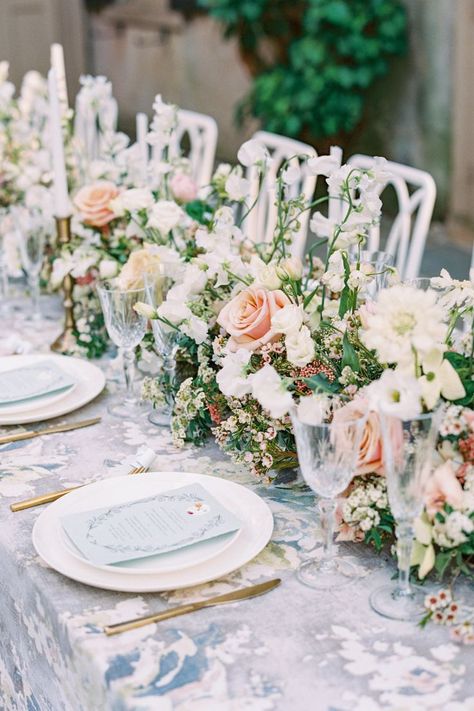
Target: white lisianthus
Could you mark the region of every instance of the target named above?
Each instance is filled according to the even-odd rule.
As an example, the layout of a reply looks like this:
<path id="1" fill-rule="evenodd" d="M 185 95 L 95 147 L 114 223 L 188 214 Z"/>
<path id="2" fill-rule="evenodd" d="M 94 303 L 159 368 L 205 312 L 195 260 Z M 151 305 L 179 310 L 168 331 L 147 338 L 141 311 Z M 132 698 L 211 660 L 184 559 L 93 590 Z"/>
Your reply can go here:
<path id="1" fill-rule="evenodd" d="M 251 139 L 242 144 L 237 155 L 239 162 L 243 165 L 247 167 L 254 165 L 258 165 L 264 167 L 269 159 L 268 151 L 262 143 L 255 139 Z"/>
<path id="2" fill-rule="evenodd" d="M 187 320 L 182 323 L 180 327 L 182 331 L 199 345 L 206 340 L 208 331 L 208 323 L 192 314 Z"/>
<path id="3" fill-rule="evenodd" d="M 404 285 L 397 285 L 379 292 L 377 301 L 371 305 L 371 311 L 365 314 L 365 322 L 361 332 L 361 339 L 365 346 L 376 351 L 379 358 L 383 363 L 410 365 L 413 361 L 415 351 L 421 360 L 434 349 L 441 347 L 447 336 L 447 326 L 443 321 L 443 311 L 437 302 L 436 292 L 425 291 Z"/>
<path id="4" fill-rule="evenodd" d="M 304 424 L 313 425 L 321 424 L 327 414 L 329 405 L 329 398 L 325 395 L 317 394 L 312 394 L 312 395 L 301 398 L 296 410 L 298 420 Z"/>
<path id="5" fill-rule="evenodd" d="M 301 307 L 294 304 L 288 304 L 276 312 L 271 319 L 272 329 L 275 333 L 287 335 L 296 331 L 299 331 L 303 324 L 304 317 L 304 313 Z"/>
<path id="6" fill-rule="evenodd" d="M 379 380 L 372 382 L 365 390 L 371 409 L 376 410 L 388 415 L 404 420 L 414 418 L 421 414 L 421 383 L 413 376 L 409 375 L 405 372 L 396 370 L 385 370 Z"/>
<path id="7" fill-rule="evenodd" d="M 431 410 L 435 407 L 441 395 L 447 400 L 454 401 L 463 398 L 466 393 L 463 385 L 457 372 L 448 360 L 444 359 L 442 350 L 434 349 L 422 360 L 422 366 L 424 374 L 419 380 L 421 385 L 423 398 L 427 408 Z"/>
<path id="8" fill-rule="evenodd" d="M 267 364 L 251 377 L 252 385 L 252 395 L 260 404 L 264 409 L 268 411 L 271 417 L 275 418 L 279 418 L 288 413 L 293 403 L 292 395 L 286 389 L 282 380 L 273 366 Z"/>
<path id="9" fill-rule="evenodd" d="M 246 179 L 235 169 L 228 177 L 225 183 L 225 190 L 230 200 L 239 202 L 246 199 L 250 190 L 250 182 Z"/>
<path id="10" fill-rule="evenodd" d="M 153 205 L 149 212 L 147 226 L 158 230 L 163 234 L 167 234 L 176 227 L 185 216 L 185 214 L 181 207 L 174 201 L 161 200 Z"/>
<path id="11" fill-rule="evenodd" d="M 329 155 L 325 155 L 321 156 L 316 156 L 308 160 L 307 165 L 309 173 L 313 175 L 320 175 L 329 176 L 340 167 L 340 161 L 335 156 Z"/>
<path id="12" fill-rule="evenodd" d="M 315 345 L 308 326 L 302 326 L 299 331 L 293 331 L 288 334 L 285 339 L 285 345 L 287 353 L 287 358 L 290 363 L 298 367 L 303 367 L 315 359 Z"/>
<path id="13" fill-rule="evenodd" d="M 102 259 L 99 265 L 99 273 L 100 279 L 104 280 L 113 278 L 117 275 L 119 268 L 119 263 L 112 259 Z"/>
<path id="14" fill-rule="evenodd" d="M 147 209 L 151 208 L 154 202 L 153 195 L 150 190 L 143 188 L 132 188 L 121 193 L 108 204 L 116 216 L 122 216 L 126 211 L 133 212 L 143 209 Z"/>
<path id="15" fill-rule="evenodd" d="M 222 367 L 216 377 L 217 382 L 222 393 L 228 397 L 234 397 L 241 398 L 252 392 L 252 383 L 251 378 L 247 377 L 247 368 L 251 355 L 251 351 L 244 349 L 239 349 L 234 353 L 230 353 L 222 360 Z"/>

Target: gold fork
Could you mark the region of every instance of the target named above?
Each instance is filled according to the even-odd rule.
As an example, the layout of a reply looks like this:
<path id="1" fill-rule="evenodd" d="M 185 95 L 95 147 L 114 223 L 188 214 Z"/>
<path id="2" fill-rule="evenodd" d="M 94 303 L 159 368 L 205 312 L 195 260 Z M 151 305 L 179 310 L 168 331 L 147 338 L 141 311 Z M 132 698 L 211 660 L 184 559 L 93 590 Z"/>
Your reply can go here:
<path id="1" fill-rule="evenodd" d="M 79 488 L 81 488 L 86 485 L 79 485 L 77 486 L 45 494 L 32 498 L 11 504 L 10 508 L 13 513 L 44 504 L 53 502 L 65 495 Z M 139 474 L 147 472 L 150 468 L 141 465 L 132 468 L 128 473 L 131 475 Z"/>

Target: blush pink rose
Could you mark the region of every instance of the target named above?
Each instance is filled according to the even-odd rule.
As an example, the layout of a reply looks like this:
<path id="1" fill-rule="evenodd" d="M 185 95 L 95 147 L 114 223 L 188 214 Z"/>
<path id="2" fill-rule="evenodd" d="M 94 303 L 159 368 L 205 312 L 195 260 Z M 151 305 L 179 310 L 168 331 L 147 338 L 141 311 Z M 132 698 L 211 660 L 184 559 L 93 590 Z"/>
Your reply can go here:
<path id="1" fill-rule="evenodd" d="M 262 287 L 251 286 L 241 292 L 223 307 L 219 314 L 217 321 L 231 337 L 229 344 L 230 349 L 235 351 L 241 348 L 253 351 L 265 344 L 279 339 L 281 335 L 272 331 L 271 320 L 275 313 L 290 303 L 289 298 L 280 290 L 269 291 Z"/>
<path id="2" fill-rule="evenodd" d="M 371 473 L 384 475 L 383 450 L 383 444 L 380 420 L 379 416 L 376 412 L 370 411 L 367 417 L 363 432 L 355 474 L 360 475 Z M 336 422 L 350 421 L 358 418 L 367 412 L 368 404 L 366 398 L 358 397 L 346 405 L 335 412 L 333 420 Z M 394 420 L 391 429 L 391 436 L 394 449 L 402 444 L 403 433 L 398 425 L 397 421 Z"/>
<path id="3" fill-rule="evenodd" d="M 105 226 L 115 218 L 116 216 L 109 206 L 111 201 L 118 196 L 119 191 L 116 185 L 109 181 L 101 180 L 89 185 L 84 186 L 79 190 L 74 199 L 74 204 L 80 212 L 84 223 L 91 226 L 100 228 Z"/>
<path id="4" fill-rule="evenodd" d="M 427 514 L 430 518 L 434 517 L 436 513 L 442 510 L 445 503 L 455 508 L 461 508 L 463 501 L 463 490 L 451 462 L 447 461 L 436 469 L 432 476 L 429 480 L 425 492 L 425 506 Z"/>
<path id="5" fill-rule="evenodd" d="M 188 175 L 184 173 L 177 173 L 170 179 L 170 187 L 174 197 L 178 201 L 186 203 L 195 200 L 197 197 L 198 191 L 197 186 L 193 179 Z"/>

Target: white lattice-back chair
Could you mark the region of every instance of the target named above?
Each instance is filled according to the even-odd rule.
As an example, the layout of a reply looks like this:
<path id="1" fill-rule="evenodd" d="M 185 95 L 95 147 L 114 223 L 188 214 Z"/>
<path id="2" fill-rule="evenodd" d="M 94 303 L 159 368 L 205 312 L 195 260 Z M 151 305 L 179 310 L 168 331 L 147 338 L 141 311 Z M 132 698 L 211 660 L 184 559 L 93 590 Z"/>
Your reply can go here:
<path id="1" fill-rule="evenodd" d="M 212 176 L 214 166 L 218 134 L 217 123 L 212 117 L 191 111 L 180 109 L 178 113 L 178 125 L 170 145 L 170 157 L 176 156 L 182 153 L 184 142 L 188 141 L 188 149 L 183 152 L 190 161 L 192 176 L 200 188 L 209 184 Z"/>
<path id="2" fill-rule="evenodd" d="M 259 180 L 257 169 L 253 166 L 248 169 L 246 177 L 250 180 L 250 193 L 248 203 L 253 208 L 245 219 L 243 225 L 244 234 L 252 241 L 258 243 L 271 242 L 277 222 L 277 209 L 275 205 L 275 194 L 273 186 L 279 169 L 285 160 L 289 160 L 291 166 L 300 164 L 299 156 L 308 156 L 313 157 L 317 155 L 315 149 L 309 145 L 294 139 L 264 131 L 258 131 L 251 137 L 266 147 L 272 158 L 272 161 L 258 196 Z M 303 177 L 288 187 L 288 195 L 293 198 L 302 193 L 308 203 L 312 199 L 316 183 L 316 176 L 309 175 Z M 292 255 L 302 257 L 306 241 L 310 211 L 306 211 L 299 217 L 300 227 L 294 238 L 291 249 Z"/>
<path id="3" fill-rule="evenodd" d="M 425 171 L 387 160 L 384 167 L 391 176 L 385 186 L 381 186 L 381 195 L 387 186 L 393 186 L 398 202 L 398 212 L 391 226 L 384 249 L 395 257 L 395 263 L 402 279 L 412 279 L 418 276 L 434 206 L 436 195 L 436 187 L 433 177 Z M 363 169 L 369 169 L 374 166 L 375 158 L 366 155 L 356 154 L 349 158 L 348 163 L 353 166 Z M 380 239 L 380 224 L 371 228 L 368 237 L 367 249 L 371 251 L 379 249 Z"/>

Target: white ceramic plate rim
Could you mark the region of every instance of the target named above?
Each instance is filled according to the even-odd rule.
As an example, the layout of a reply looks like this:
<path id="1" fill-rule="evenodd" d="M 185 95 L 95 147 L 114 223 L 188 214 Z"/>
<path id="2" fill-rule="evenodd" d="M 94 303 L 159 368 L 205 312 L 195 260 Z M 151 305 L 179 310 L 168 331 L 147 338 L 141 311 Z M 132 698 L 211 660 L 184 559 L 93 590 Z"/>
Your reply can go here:
<path id="1" fill-rule="evenodd" d="M 254 519 L 236 540 L 225 550 L 206 562 L 173 572 L 146 574 L 137 573 L 133 575 L 124 576 L 114 571 L 95 568 L 73 557 L 54 534 L 54 525 L 55 517 L 48 516 L 49 510 L 54 504 L 41 513 L 34 526 L 32 534 L 33 544 L 39 556 L 52 568 L 61 574 L 78 582 L 102 589 L 134 593 L 157 592 L 192 587 L 223 577 L 246 564 L 261 552 L 271 538 L 273 527 L 273 517 L 267 503 L 251 490 L 239 484 L 223 479 L 195 473 L 166 471 L 155 473 L 161 477 L 172 477 L 177 486 L 198 482 L 205 486 L 210 479 L 222 482 L 222 486 L 234 488 L 235 492 L 244 496 L 254 504 Z M 97 482 L 89 487 L 100 487 L 104 482 Z M 116 477 L 115 481 L 126 477 Z"/>
<path id="2" fill-rule="evenodd" d="M 32 412 L 38 409 L 46 407 L 63 399 L 72 393 L 77 388 L 77 383 L 73 383 L 72 385 L 58 393 L 50 395 L 44 395 L 38 396 L 30 401 L 25 400 L 15 405 L 0 405 L 0 417 L 8 417 L 23 413 L 27 413 Z"/>
<path id="3" fill-rule="evenodd" d="M 75 357 L 52 354 L 49 358 L 56 359 L 59 366 L 76 378 L 77 386 L 59 401 L 34 410 L 13 415 L 3 415 L 0 411 L 0 425 L 16 425 L 42 421 L 58 417 L 69 413 L 85 405 L 99 395 L 105 385 L 105 377 L 103 373 L 98 367 L 87 361 Z M 23 367 L 45 359 L 45 354 L 36 354 L 34 355 L 22 355 L 4 356 L 0 358 L 0 372 L 13 367 Z"/>

